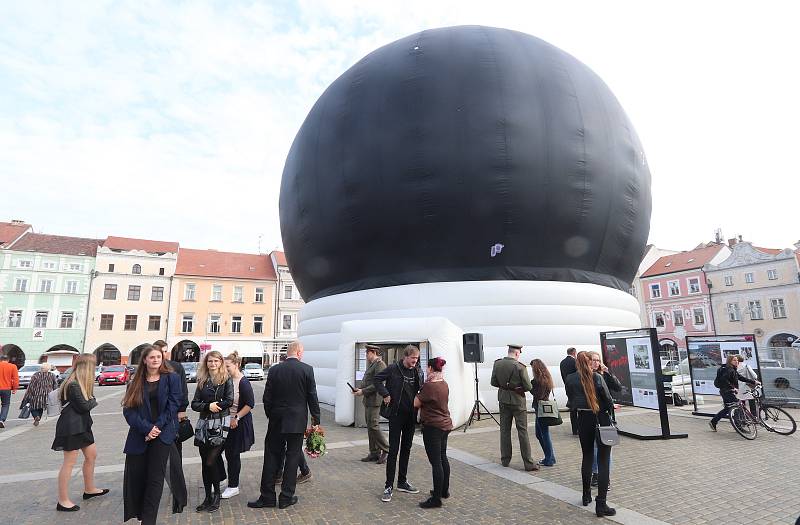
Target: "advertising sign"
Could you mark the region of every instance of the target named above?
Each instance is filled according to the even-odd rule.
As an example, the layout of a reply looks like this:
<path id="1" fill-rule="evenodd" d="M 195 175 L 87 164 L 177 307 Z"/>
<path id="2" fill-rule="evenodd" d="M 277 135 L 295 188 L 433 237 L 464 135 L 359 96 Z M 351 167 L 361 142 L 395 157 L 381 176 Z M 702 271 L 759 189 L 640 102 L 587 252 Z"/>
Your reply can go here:
<path id="1" fill-rule="evenodd" d="M 616 402 L 620 404 L 652 409 L 659 409 L 658 379 L 661 375 L 660 360 L 654 358 L 652 339 L 649 329 L 622 332 L 601 334 L 601 341 L 603 352 L 603 361 L 612 373 L 620 382 L 622 386 L 621 392 L 611 392 L 612 396 Z"/>

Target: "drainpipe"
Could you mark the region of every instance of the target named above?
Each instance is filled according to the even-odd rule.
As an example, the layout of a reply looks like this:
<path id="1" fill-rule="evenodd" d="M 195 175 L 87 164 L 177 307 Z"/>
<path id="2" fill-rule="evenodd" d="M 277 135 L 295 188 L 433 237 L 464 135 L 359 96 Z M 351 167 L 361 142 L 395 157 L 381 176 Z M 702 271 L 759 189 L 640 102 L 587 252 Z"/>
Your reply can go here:
<path id="1" fill-rule="evenodd" d="M 168 331 L 169 321 L 171 313 L 171 293 L 174 276 L 170 276 L 169 279 L 168 307 L 167 315 L 165 319 L 164 328 L 165 332 L 164 339 L 166 342 L 168 339 Z"/>
<path id="2" fill-rule="evenodd" d="M 92 288 L 94 279 L 100 274 L 95 268 L 89 273 L 90 279 L 89 288 L 87 297 L 86 318 L 84 325 L 84 329 L 82 349 L 81 353 L 86 353 L 86 348 L 85 348 L 88 329 L 88 324 L 90 320 L 90 310 L 91 300 L 90 302 Z"/>

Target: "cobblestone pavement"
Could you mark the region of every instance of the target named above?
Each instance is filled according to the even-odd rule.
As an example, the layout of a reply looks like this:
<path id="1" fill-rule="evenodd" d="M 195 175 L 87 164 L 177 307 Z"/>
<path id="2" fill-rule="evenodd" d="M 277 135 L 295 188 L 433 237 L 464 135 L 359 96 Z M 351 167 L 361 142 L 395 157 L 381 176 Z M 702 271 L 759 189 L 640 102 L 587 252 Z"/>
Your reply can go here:
<path id="1" fill-rule="evenodd" d="M 417 495 L 397 494 L 390 504 L 379 501 L 385 472 L 380 466 L 358 462 L 366 451 L 364 430 L 336 426 L 330 412 L 322 411 L 328 442 L 337 446 L 326 456 L 310 461 L 314 477 L 310 483 L 298 486 L 299 504 L 286 510 L 251 510 L 245 502 L 258 496 L 266 420 L 260 407 L 255 408 L 257 443 L 243 461 L 241 495 L 223 502 L 221 509 L 212 515 L 193 511 L 203 495 L 197 451 L 190 443 L 185 449 L 185 470 L 189 492 L 189 505 L 182 514 L 169 515 L 168 495 L 163 496 L 159 523 L 456 523 L 598 523 L 596 516 L 575 505 L 574 491 L 580 490 L 578 439 L 568 435 L 569 423 L 553 430 L 558 466 L 531 474 L 524 473 L 518 455 L 507 470 L 489 462 L 499 463 L 498 433 L 492 421 L 480 421 L 467 433 L 454 432 L 450 440 L 453 496 L 442 509 L 422 510 L 416 506 L 431 486 L 430 469 L 421 446 L 414 446 L 409 477 L 423 492 Z M 683 417 L 677 413 L 671 419 L 674 430 L 690 433 L 689 439 L 668 441 L 638 441 L 626 438 L 614 451 L 611 502 L 640 514 L 620 515 L 620 523 L 643 523 L 649 518 L 677 524 L 727 523 L 745 521 L 757 523 L 792 523 L 800 513 L 800 465 L 798 436 L 783 437 L 765 433 L 753 441 L 745 441 L 723 423 L 716 435 L 708 430 L 706 418 Z M 99 452 L 96 472 L 98 486 L 112 488 L 111 495 L 87 502 L 79 501 L 83 483 L 78 469 L 72 479 L 71 494 L 82 509 L 73 516 L 55 512 L 56 478 L 62 455 L 50 450 L 54 429 L 52 419 L 33 429 L 29 422 L 9 421 L 6 430 L 0 431 L 0 450 L 3 456 L 0 478 L 0 524 L 82 523 L 120 523 L 122 515 L 122 448 L 127 428 L 120 411 L 121 387 L 102 387 L 96 391 L 100 404 L 94 411 L 94 431 Z M 620 419 L 644 424 L 657 422 L 656 414 L 623 408 Z M 12 416 L 22 396 L 18 393 L 13 400 Z M 257 399 L 262 393 L 264 384 L 255 383 Z M 531 434 L 536 454 L 541 453 Z M 737 498 L 733 505 L 728 493 Z"/>

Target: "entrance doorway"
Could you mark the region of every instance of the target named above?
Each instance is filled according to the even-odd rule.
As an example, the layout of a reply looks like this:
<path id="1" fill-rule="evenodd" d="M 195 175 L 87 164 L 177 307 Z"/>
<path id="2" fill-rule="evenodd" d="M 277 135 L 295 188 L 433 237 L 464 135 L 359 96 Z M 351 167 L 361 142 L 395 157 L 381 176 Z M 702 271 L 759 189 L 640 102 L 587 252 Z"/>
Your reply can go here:
<path id="1" fill-rule="evenodd" d="M 200 348 L 197 344 L 190 340 L 183 340 L 176 344 L 172 349 L 172 359 L 179 362 L 198 362 L 200 359 Z"/>
<path id="2" fill-rule="evenodd" d="M 97 348 L 94 352 L 96 358 L 96 362 L 98 365 L 102 364 L 103 366 L 114 365 L 119 365 L 121 362 L 121 353 L 113 344 L 105 343 Z"/>
<path id="3" fill-rule="evenodd" d="M 6 344 L 0 349 L 0 353 L 9 357 L 9 362 L 15 365 L 18 369 L 25 365 L 25 355 L 21 348 L 14 344 Z"/>
<path id="4" fill-rule="evenodd" d="M 429 342 L 426 340 L 422 341 L 398 342 L 372 342 L 368 341 L 356 343 L 355 348 L 355 378 L 357 383 L 356 387 L 362 387 L 360 383 L 367 368 L 366 353 L 366 344 L 378 346 L 380 349 L 379 353 L 382 359 L 387 365 L 397 362 L 402 358 L 404 348 L 408 345 L 412 345 L 417 346 L 420 350 L 420 357 L 418 366 L 420 366 L 425 376 L 427 368 L 427 363 L 430 353 Z M 354 426 L 360 428 L 365 428 L 365 416 L 363 403 L 357 398 L 354 408 Z M 381 417 L 381 422 L 387 421 Z"/>

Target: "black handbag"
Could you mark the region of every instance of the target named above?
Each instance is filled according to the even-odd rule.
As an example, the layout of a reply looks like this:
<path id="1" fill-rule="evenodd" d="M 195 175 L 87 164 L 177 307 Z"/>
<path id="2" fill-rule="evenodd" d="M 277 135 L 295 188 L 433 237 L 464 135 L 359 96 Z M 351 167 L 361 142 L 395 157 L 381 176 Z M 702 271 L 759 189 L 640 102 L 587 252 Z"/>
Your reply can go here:
<path id="1" fill-rule="evenodd" d="M 616 424 L 609 414 L 610 425 L 606 426 L 601 426 L 598 419 L 596 426 L 596 439 L 598 444 L 611 447 L 619 444 L 620 440 L 618 430 Z"/>
<path id="2" fill-rule="evenodd" d="M 177 434 L 176 441 L 183 442 L 195 436 L 195 432 L 192 426 L 191 420 L 187 417 L 179 421 Z"/>
<path id="3" fill-rule="evenodd" d="M 30 417 L 31 410 L 31 406 L 29 402 L 26 402 L 21 408 L 19 416 L 19 419 L 26 419 Z"/>

